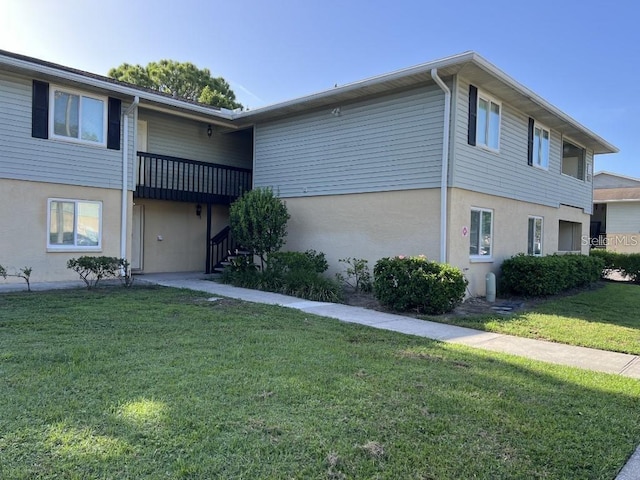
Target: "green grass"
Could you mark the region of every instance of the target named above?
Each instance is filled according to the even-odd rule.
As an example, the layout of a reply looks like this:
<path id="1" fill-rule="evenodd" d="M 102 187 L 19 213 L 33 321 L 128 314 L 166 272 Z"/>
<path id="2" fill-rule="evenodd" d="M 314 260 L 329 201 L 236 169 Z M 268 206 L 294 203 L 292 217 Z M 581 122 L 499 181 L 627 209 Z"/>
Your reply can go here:
<path id="1" fill-rule="evenodd" d="M 634 354 L 640 354 L 640 285 L 617 283 L 606 283 L 603 287 L 566 297 L 562 297 L 542 303 L 530 310 L 511 315 L 482 315 L 466 317 L 429 317 L 430 320 L 494 332 L 612 351 Z"/>
<path id="2" fill-rule="evenodd" d="M 172 289 L 135 287 L 0 295 L 0 478 L 5 479 L 311 478 L 466 479 L 613 479 L 640 441 L 640 381 L 556 366 L 339 322 L 288 309 L 229 300 L 212 303 L 199 293 Z"/>

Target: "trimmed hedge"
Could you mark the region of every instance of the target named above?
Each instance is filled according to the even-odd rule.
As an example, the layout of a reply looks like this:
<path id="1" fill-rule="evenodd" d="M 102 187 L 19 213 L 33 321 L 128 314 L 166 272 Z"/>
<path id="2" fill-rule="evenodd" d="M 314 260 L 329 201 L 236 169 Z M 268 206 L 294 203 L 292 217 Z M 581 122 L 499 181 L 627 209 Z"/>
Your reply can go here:
<path id="1" fill-rule="evenodd" d="M 381 304 L 396 311 L 415 311 L 419 313 L 440 314 L 449 312 L 462 302 L 468 282 L 459 269 L 446 264 L 441 264 L 427 260 L 425 256 L 411 257 L 398 257 L 379 259 L 374 268 L 374 294 Z"/>
<path id="2" fill-rule="evenodd" d="M 538 296 L 553 295 L 572 288 L 587 286 L 597 281 L 600 277 L 604 263 L 603 259 L 582 255 L 554 255 L 539 257 L 519 254 L 504 261 L 501 267 L 502 274 L 501 283 L 502 289 L 515 294 L 533 297 Z"/>
<path id="3" fill-rule="evenodd" d="M 640 284 L 640 254 L 634 253 L 619 253 L 602 249 L 594 249 L 589 253 L 593 257 L 603 259 L 604 265 L 602 273 L 603 276 L 613 271 L 619 271 L 621 274 L 626 275 L 634 282 Z"/>

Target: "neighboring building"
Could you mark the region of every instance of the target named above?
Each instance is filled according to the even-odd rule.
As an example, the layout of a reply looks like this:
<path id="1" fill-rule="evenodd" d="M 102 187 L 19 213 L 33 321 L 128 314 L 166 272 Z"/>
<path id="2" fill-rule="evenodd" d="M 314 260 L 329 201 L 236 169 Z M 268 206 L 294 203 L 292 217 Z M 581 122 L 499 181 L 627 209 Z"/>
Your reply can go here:
<path id="1" fill-rule="evenodd" d="M 595 248 L 603 248 L 622 253 L 640 253 L 640 179 L 633 178 L 609 172 L 599 172 L 594 175 L 593 185 L 594 191 L 594 201 L 593 214 L 591 220 L 591 245 Z"/>
<path id="2" fill-rule="evenodd" d="M 382 256 L 423 254 L 464 269 L 473 295 L 483 294 L 485 273 L 498 270 L 503 259 L 520 252 L 541 255 L 567 251 L 588 253 L 588 228 L 592 207 L 592 156 L 618 150 L 473 52 L 465 53 L 262 108 L 244 112 L 223 110 L 183 101 L 84 72 L 0 51 L 0 217 L 6 227 L 0 235 L 0 265 L 34 266 L 34 280 L 55 280 L 73 276 L 65 268 L 67 258 L 88 254 L 126 256 L 140 272 L 209 270 L 219 255 L 211 243 L 224 252 L 226 233 L 216 234 L 228 224 L 228 204 L 249 187 L 273 187 L 286 202 L 291 215 L 286 248 L 293 250 L 314 249 L 325 252 L 333 272 L 339 269 L 338 259 L 348 257 L 367 258 L 372 266 Z"/>

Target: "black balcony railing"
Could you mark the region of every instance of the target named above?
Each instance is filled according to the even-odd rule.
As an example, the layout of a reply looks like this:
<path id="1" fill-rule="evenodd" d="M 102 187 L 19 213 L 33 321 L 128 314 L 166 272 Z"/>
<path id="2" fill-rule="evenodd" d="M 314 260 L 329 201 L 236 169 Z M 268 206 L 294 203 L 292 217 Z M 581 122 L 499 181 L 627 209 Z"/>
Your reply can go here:
<path id="1" fill-rule="evenodd" d="M 143 152 L 138 152 L 136 170 L 136 184 L 135 197 L 143 198 L 217 204 L 230 204 L 245 192 L 251 189 L 252 177 L 252 170 L 218 164 L 209 163 Z"/>

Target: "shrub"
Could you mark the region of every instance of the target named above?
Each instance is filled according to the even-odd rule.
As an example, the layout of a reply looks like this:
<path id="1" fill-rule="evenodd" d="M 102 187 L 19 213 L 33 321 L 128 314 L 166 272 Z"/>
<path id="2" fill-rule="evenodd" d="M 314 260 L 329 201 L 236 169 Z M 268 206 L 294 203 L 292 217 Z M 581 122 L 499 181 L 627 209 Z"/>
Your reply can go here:
<path id="1" fill-rule="evenodd" d="M 67 268 L 72 270 L 79 274 L 80 278 L 84 281 L 88 289 L 96 287 L 101 279 L 119 276 L 121 270 L 127 271 L 129 263 L 124 259 L 115 257 L 99 256 L 82 256 L 77 259 L 73 258 L 67 261 Z"/>
<path id="2" fill-rule="evenodd" d="M 230 260 L 230 264 L 223 270 L 222 277 L 223 283 L 231 284 L 235 286 L 247 288 L 258 288 L 260 281 L 260 273 L 251 256 L 240 255 Z"/>
<path id="3" fill-rule="evenodd" d="M 374 292 L 376 297 L 382 304 L 396 311 L 405 311 L 414 310 L 420 313 L 439 314 L 449 312 L 462 302 L 468 282 L 459 269 L 446 264 L 441 264 L 427 260 L 423 255 L 418 257 L 404 257 L 384 258 L 378 261 L 374 268 Z"/>
<path id="4" fill-rule="evenodd" d="M 0 265 L 0 276 L 6 279 L 7 275 L 8 276 L 16 277 L 24 279 L 27 285 L 27 290 L 31 293 L 30 284 L 30 276 L 32 272 L 32 267 L 25 267 L 18 269 L 14 269 L 13 273 L 9 273 L 6 268 Z"/>
<path id="5" fill-rule="evenodd" d="M 236 286 L 274 292 L 315 301 L 338 302 L 342 300 L 340 286 L 336 283 L 320 275 L 329 268 L 324 253 L 319 253 L 314 250 L 308 250 L 304 252 L 274 252 L 269 255 L 268 268 L 264 271 L 259 270 L 253 263 L 250 257 L 237 257 L 223 272 L 222 281 Z"/>
<path id="6" fill-rule="evenodd" d="M 314 250 L 308 250 L 304 252 L 291 251 L 283 252 L 272 252 L 269 256 L 268 270 L 273 272 L 284 273 L 288 271 L 300 270 L 314 272 L 319 274 L 325 272 L 328 268 L 328 262 L 326 261 L 325 254 L 321 252 L 319 253 Z"/>
<path id="7" fill-rule="evenodd" d="M 368 261 L 365 259 L 361 259 L 348 257 L 344 259 L 339 259 L 339 262 L 347 264 L 345 270 L 346 276 L 341 273 L 336 273 L 336 279 L 346 287 L 352 288 L 356 293 L 360 291 L 365 292 L 372 292 L 373 286 L 371 276 L 368 265 Z"/>
<path id="8" fill-rule="evenodd" d="M 262 270 L 264 270 L 268 255 L 279 250 L 285 244 L 286 228 L 287 222 L 290 217 L 285 204 L 274 193 L 271 188 L 259 188 L 247 192 L 230 206 L 230 222 L 231 234 L 237 243 L 260 257 Z"/>
<path id="9" fill-rule="evenodd" d="M 613 271 L 618 271 L 622 274 L 627 276 L 636 283 L 640 283 L 640 254 L 636 253 L 619 253 L 607 250 L 599 249 L 595 249 L 590 252 L 590 256 L 597 258 L 602 259 L 604 263 L 602 274 L 604 276 Z"/>
<path id="10" fill-rule="evenodd" d="M 600 278 L 604 263 L 603 259 L 582 255 L 553 255 L 541 257 L 519 254 L 504 261 L 501 267 L 502 274 L 501 285 L 504 290 L 516 294 L 526 296 L 538 296 L 553 295 L 571 288 L 587 286 L 596 281 Z"/>

